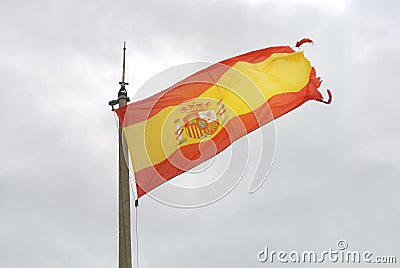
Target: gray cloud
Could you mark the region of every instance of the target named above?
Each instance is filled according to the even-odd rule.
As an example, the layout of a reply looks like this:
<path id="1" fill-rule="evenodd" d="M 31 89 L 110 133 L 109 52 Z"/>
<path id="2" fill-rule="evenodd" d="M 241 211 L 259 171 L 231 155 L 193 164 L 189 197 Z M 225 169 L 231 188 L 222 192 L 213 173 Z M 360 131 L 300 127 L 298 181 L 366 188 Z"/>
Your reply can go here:
<path id="1" fill-rule="evenodd" d="M 304 36 L 314 38 L 316 46 L 306 46 L 304 51 L 325 81 L 323 85 L 332 89 L 335 99 L 331 106 L 308 103 L 277 121 L 277 150 L 276 161 L 266 182 L 256 194 L 247 195 L 248 177 L 227 197 L 211 206 L 195 210 L 180 210 L 164 206 L 146 197 L 142 198 L 139 211 L 140 267 L 260 267 L 268 265 L 257 263 L 256 255 L 265 245 L 277 250 L 324 250 L 335 245 L 338 239 L 345 238 L 352 249 L 369 250 L 381 255 L 396 255 L 399 251 L 399 164 L 398 90 L 396 73 L 400 54 L 396 51 L 400 41 L 397 2 L 349 1 L 340 8 L 310 1 L 290 1 L 284 4 L 278 1 L 200 1 L 149 1 L 138 3 L 131 1 L 108 2 L 104 1 L 47 1 L 24 2 L 2 1 L 0 5 L 0 118 L 2 125 L 0 136 L 0 267 L 108 267 L 117 265 L 117 136 L 114 118 L 106 103 L 115 97 L 120 77 L 120 49 L 123 39 L 128 41 L 128 80 L 133 83 L 128 89 L 130 96 L 150 77 L 140 76 L 154 74 L 168 64 L 174 65 L 192 61 L 217 61 L 230 56 L 265 46 L 291 44 Z M 321 267 L 332 267 L 328 262 Z"/>

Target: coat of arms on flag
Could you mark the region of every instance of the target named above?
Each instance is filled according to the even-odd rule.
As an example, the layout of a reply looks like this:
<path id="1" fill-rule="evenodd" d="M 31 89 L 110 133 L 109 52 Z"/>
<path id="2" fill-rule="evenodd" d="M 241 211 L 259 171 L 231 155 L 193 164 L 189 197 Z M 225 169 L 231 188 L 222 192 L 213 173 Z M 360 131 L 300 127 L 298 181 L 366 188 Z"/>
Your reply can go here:
<path id="1" fill-rule="evenodd" d="M 212 137 L 221 128 L 228 118 L 226 112 L 225 106 L 221 101 L 209 98 L 199 99 L 187 101 L 179 106 L 179 117 L 174 122 L 176 129 L 175 135 L 179 145 L 186 143 L 190 139 L 200 140 Z"/>

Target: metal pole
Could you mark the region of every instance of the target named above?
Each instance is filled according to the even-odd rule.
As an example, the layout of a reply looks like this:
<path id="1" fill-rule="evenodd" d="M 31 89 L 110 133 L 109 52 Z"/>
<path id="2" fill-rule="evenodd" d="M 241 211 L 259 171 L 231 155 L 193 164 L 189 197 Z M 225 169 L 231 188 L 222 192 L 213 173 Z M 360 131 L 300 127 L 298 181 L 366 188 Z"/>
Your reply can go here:
<path id="1" fill-rule="evenodd" d="M 128 158 L 128 151 L 126 141 L 123 132 L 121 123 L 119 126 L 119 196 L 119 262 L 119 268 L 132 268 L 131 245 L 131 221 L 130 194 L 129 173 L 129 169 L 127 164 Z M 123 54 L 123 62 L 122 81 L 118 83 L 122 86 L 121 87 L 118 93 L 118 100 L 112 101 L 111 100 L 110 105 L 118 103 L 119 107 L 126 106 L 129 100 L 125 86 L 129 84 L 125 82 L 125 53 L 126 49 L 124 41 Z"/>
<path id="2" fill-rule="evenodd" d="M 121 123 L 119 126 L 119 268 L 132 268 L 131 253 L 131 226 L 130 203 L 130 195 L 129 174 L 129 170 L 126 161 L 127 147 L 126 142 L 123 133 Z M 127 103 L 126 99 L 119 99 L 119 107 L 124 107 Z"/>

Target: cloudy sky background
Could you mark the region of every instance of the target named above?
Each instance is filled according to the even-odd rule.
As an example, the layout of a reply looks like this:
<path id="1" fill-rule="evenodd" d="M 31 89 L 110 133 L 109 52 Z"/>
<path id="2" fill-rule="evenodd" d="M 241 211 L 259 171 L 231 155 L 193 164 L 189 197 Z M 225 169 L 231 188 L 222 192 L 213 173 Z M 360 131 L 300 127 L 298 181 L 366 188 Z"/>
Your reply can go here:
<path id="1" fill-rule="evenodd" d="M 213 62 L 255 49 L 275 45 L 292 45 L 303 37 L 311 37 L 317 45 L 304 47 L 306 54 L 324 80 L 322 91 L 327 87 L 333 90 L 334 102 L 329 107 L 312 101 L 276 121 L 277 150 L 275 162 L 267 181 L 256 194 L 248 195 L 247 189 L 250 178 L 246 177 L 232 193 L 212 206 L 193 210 L 171 208 L 146 197 L 142 199 L 139 209 L 139 267 L 264 267 L 269 265 L 257 262 L 257 252 L 267 246 L 273 250 L 325 250 L 336 247 L 338 239 L 346 239 L 351 250 L 369 250 L 378 255 L 396 255 L 400 261 L 400 249 L 399 144 L 398 64 L 400 60 L 399 5 L 396 1 L 261 1 L 77 1 L 21 1 L 1 0 L 0 5 L 0 119 L 0 267 L 117 267 L 117 133 L 113 115 L 106 103 L 116 97 L 120 78 L 121 50 L 123 40 L 128 43 L 127 67 L 128 92 L 131 97 L 152 76 L 175 65 L 199 61 Z M 327 262 L 318 266 L 329 267 L 335 266 Z M 370 267 L 394 267 L 380 264 Z M 309 265 L 295 264 L 301 268 Z"/>

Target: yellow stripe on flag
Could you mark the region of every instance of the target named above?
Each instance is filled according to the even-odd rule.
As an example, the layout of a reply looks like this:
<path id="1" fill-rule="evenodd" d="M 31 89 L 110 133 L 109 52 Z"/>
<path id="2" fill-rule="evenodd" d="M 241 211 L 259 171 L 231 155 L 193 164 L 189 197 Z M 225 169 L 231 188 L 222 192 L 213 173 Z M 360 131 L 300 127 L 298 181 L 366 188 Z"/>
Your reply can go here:
<path id="1" fill-rule="evenodd" d="M 273 54 L 268 58 L 258 63 L 240 62 L 235 63 L 232 67 L 223 74 L 219 80 L 196 99 L 201 100 L 211 99 L 222 102 L 226 110 L 225 115 L 228 119 L 253 111 L 261 106 L 273 96 L 284 93 L 294 92 L 298 92 L 308 83 L 311 70 L 310 62 L 305 58 L 302 52 L 295 53 L 279 53 Z M 134 170 L 138 171 L 147 167 L 152 166 L 165 160 L 175 151 L 179 148 L 175 135 L 176 129 L 174 121 L 182 115 L 178 106 L 169 106 L 147 120 L 124 128 L 124 132 L 130 147 L 130 152 Z M 201 137 L 205 131 L 201 133 L 199 129 L 191 126 L 190 130 L 193 137 L 197 136 Z M 188 139 L 184 145 L 199 143 L 200 139 Z M 213 136 L 221 130 L 220 126 Z"/>

